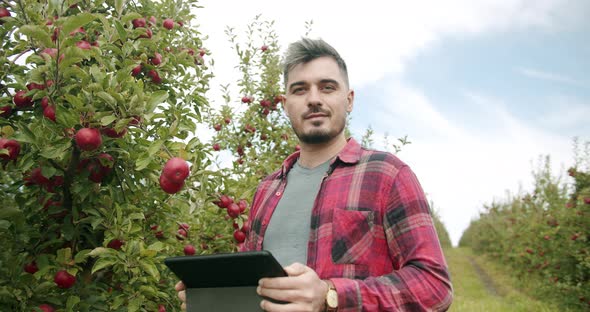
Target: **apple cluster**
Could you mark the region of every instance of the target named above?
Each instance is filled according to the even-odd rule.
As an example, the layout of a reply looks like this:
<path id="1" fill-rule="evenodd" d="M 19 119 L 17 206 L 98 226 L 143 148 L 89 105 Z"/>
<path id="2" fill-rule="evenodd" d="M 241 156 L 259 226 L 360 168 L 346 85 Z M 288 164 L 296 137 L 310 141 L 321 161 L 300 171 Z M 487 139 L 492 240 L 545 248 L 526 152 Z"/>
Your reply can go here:
<path id="1" fill-rule="evenodd" d="M 243 243 L 246 238 L 250 228 L 248 222 L 244 222 L 241 228 L 239 227 L 239 223 L 234 220 L 244 214 L 248 207 L 248 203 L 245 199 L 241 199 L 236 203 L 232 198 L 224 194 L 219 196 L 219 199 L 215 203 L 219 208 L 226 209 L 227 213 L 227 218 L 234 219 L 233 226 L 235 230 L 233 234 L 234 239 L 238 243 Z"/>

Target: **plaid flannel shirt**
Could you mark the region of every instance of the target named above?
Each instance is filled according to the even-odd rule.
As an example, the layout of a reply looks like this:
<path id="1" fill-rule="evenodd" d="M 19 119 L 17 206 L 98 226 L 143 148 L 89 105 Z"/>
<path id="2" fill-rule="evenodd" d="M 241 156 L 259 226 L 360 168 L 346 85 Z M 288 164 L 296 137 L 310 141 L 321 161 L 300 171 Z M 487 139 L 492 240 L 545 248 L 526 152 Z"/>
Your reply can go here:
<path id="1" fill-rule="evenodd" d="M 410 168 L 391 153 L 365 150 L 354 139 L 350 139 L 345 147 L 332 162 L 329 170 L 323 179 L 313 207 L 308 249 L 307 266 L 315 270 L 321 279 L 330 279 L 334 284 L 339 297 L 338 311 L 439 311 L 448 309 L 452 301 L 452 287 L 447 267 L 423 190 Z M 267 226 L 285 188 L 287 174 L 299 156 L 298 152 L 289 156 L 284 162 L 282 168 L 264 179 L 257 188 L 250 213 L 250 230 L 241 250 L 261 250 Z"/>

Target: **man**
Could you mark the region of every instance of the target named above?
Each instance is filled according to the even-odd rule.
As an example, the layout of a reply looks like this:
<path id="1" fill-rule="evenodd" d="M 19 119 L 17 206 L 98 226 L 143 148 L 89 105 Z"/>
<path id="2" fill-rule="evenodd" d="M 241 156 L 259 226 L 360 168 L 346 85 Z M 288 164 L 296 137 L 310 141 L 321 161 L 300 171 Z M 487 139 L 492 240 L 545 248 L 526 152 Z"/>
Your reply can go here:
<path id="1" fill-rule="evenodd" d="M 280 304 L 262 300 L 261 308 L 266 311 L 433 311 L 446 310 L 452 302 L 452 288 L 446 264 L 423 191 L 410 168 L 390 153 L 365 150 L 353 139 L 345 139 L 346 115 L 352 111 L 355 91 L 350 90 L 346 65 L 335 49 L 321 40 L 303 39 L 290 45 L 285 58 L 284 73 L 286 93 L 283 107 L 300 142 L 300 151 L 288 157 L 281 168 L 261 182 L 254 197 L 250 214 L 251 229 L 243 250 L 270 250 L 285 267 L 288 277 L 261 278 L 257 291 L 259 295 L 288 303 Z M 184 302 L 184 285 L 180 282 L 176 288 Z"/>

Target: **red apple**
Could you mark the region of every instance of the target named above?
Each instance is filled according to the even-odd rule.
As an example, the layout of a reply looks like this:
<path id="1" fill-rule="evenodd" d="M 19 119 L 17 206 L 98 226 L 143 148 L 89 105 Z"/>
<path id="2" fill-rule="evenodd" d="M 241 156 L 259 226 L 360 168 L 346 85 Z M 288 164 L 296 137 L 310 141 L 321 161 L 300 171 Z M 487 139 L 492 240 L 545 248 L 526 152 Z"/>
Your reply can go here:
<path id="1" fill-rule="evenodd" d="M 227 117 L 225 117 L 224 120 L 225 123 L 228 124 L 231 122 L 231 118 Z"/>
<path id="2" fill-rule="evenodd" d="M 123 241 L 119 239 L 112 239 L 107 245 L 108 248 L 111 248 L 116 250 L 120 250 L 122 246 L 123 244 L 124 246 L 124 241 Z"/>
<path id="3" fill-rule="evenodd" d="M 28 84 L 27 83 L 26 87 L 29 91 L 35 89 L 39 90 L 43 90 L 45 89 L 45 85 L 39 84 L 32 82 Z"/>
<path id="4" fill-rule="evenodd" d="M 241 231 L 247 234 L 249 232 L 250 228 L 250 226 L 248 222 L 244 222 L 243 227 L 242 225 Z"/>
<path id="5" fill-rule="evenodd" d="M 214 128 L 216 131 L 220 131 L 222 127 L 221 124 L 216 124 L 215 126 L 214 124 Z"/>
<path id="6" fill-rule="evenodd" d="M 144 38 L 148 39 L 152 38 L 152 36 L 153 34 L 151 29 L 150 28 L 146 28 L 146 29 L 145 33 L 139 36 L 139 38 Z"/>
<path id="7" fill-rule="evenodd" d="M 146 22 L 145 18 L 140 18 L 132 20 L 133 28 L 145 27 L 146 26 Z"/>
<path id="8" fill-rule="evenodd" d="M 240 215 L 240 210 L 239 206 L 235 203 L 231 203 L 227 208 L 227 213 L 230 217 L 235 219 L 236 218 Z"/>
<path id="9" fill-rule="evenodd" d="M 24 179 L 31 183 L 31 184 L 40 185 L 44 185 L 50 182 L 50 180 L 44 176 L 42 175 L 42 171 L 40 167 L 39 167 L 32 169 L 32 170 L 27 178 Z"/>
<path id="10" fill-rule="evenodd" d="M 132 76 L 136 77 L 137 76 L 141 73 L 142 69 L 142 67 L 140 63 L 139 65 L 138 65 L 132 69 L 132 73 L 131 71 Z"/>
<path id="11" fill-rule="evenodd" d="M 16 160 L 20 152 L 21 147 L 19 142 L 15 140 L 11 140 L 3 138 L 0 138 L 0 149 L 4 149 L 7 150 L 7 154 L 2 153 L 1 155 L 0 153 L 0 159 L 6 160 L 8 161 L 12 160 Z"/>
<path id="12" fill-rule="evenodd" d="M 266 52 L 268 50 L 268 46 L 267 45 L 263 45 L 260 49 L 262 50 L 260 51 Z"/>
<path id="13" fill-rule="evenodd" d="M 76 29 L 72 31 L 71 31 L 69 35 L 72 36 L 74 36 L 79 33 L 82 34 L 86 34 L 86 32 L 83 27 L 80 27 Z"/>
<path id="14" fill-rule="evenodd" d="M 187 162 L 183 159 L 178 157 L 174 157 L 167 161 L 162 170 L 162 175 L 175 184 L 179 184 L 184 183 L 184 180 L 189 176 L 190 170 Z"/>
<path id="15" fill-rule="evenodd" d="M 266 107 L 267 108 L 271 106 L 271 102 L 268 100 L 262 100 L 260 103 L 260 104 L 262 107 Z"/>
<path id="16" fill-rule="evenodd" d="M 185 229 L 183 230 L 187 231 L 191 228 L 190 227 L 187 223 L 180 223 L 179 225 L 179 229 Z"/>
<path id="17" fill-rule="evenodd" d="M 32 274 L 36 273 L 39 270 L 37 265 L 35 261 L 33 261 L 30 263 L 25 264 L 24 269 L 25 272 Z"/>
<path id="18" fill-rule="evenodd" d="M 55 106 L 51 105 L 47 105 L 44 109 L 43 111 L 43 115 L 54 122 L 56 121 L 55 112 L 56 114 Z"/>
<path id="19" fill-rule="evenodd" d="M 38 306 L 39 309 L 44 312 L 55 312 L 55 310 L 52 305 L 46 304 L 42 304 Z"/>
<path id="20" fill-rule="evenodd" d="M 246 200 L 244 199 L 240 199 L 240 202 L 239 200 L 238 205 L 240 209 L 240 213 L 242 213 L 248 208 L 248 204 Z"/>
<path id="21" fill-rule="evenodd" d="M 153 83 L 158 84 L 160 84 L 162 80 L 161 79 L 157 71 L 153 69 L 151 69 L 150 71 L 149 69 L 148 75 L 151 79 Z"/>
<path id="22" fill-rule="evenodd" d="M 241 101 L 243 102 L 241 103 L 247 103 L 245 104 L 251 103 L 251 98 L 247 96 L 243 96 L 245 97 L 242 97 Z"/>
<path id="23" fill-rule="evenodd" d="M 155 16 L 151 16 L 148 21 L 153 25 L 155 25 L 157 22 L 157 18 L 156 20 Z"/>
<path id="24" fill-rule="evenodd" d="M 82 128 L 76 133 L 75 138 L 76 143 L 81 150 L 88 151 L 96 150 L 102 143 L 102 138 L 99 130 L 95 128 Z"/>
<path id="25" fill-rule="evenodd" d="M 174 194 L 180 191 L 184 185 L 184 182 L 179 184 L 171 182 L 166 176 L 162 175 L 160 175 L 159 182 L 161 189 L 165 191 L 166 193 L 170 194 Z"/>
<path id="26" fill-rule="evenodd" d="M 0 7 L 0 18 L 8 17 L 11 16 L 10 10 L 9 12 L 5 7 Z M 0 25 L 3 24 L 3 21 L 0 21 Z"/>
<path id="27" fill-rule="evenodd" d="M 76 41 L 76 46 L 81 49 L 86 50 L 92 49 L 90 43 L 84 40 L 82 40 L 77 42 Z"/>
<path id="28" fill-rule="evenodd" d="M 41 99 L 41 105 L 44 110 L 49 104 L 49 100 L 47 96 L 46 96 Z"/>
<path id="29" fill-rule="evenodd" d="M 239 243 L 240 243 L 244 242 L 246 238 L 246 234 L 240 230 L 235 230 L 233 234 L 234 239 Z"/>
<path id="30" fill-rule="evenodd" d="M 176 238 L 179 240 L 183 240 L 188 237 L 188 234 L 186 230 L 184 229 L 178 229 L 177 231 Z"/>
<path id="31" fill-rule="evenodd" d="M 173 29 L 174 25 L 174 21 L 172 19 L 168 18 L 163 21 L 163 27 L 169 30 Z"/>
<path id="32" fill-rule="evenodd" d="M 196 251 L 195 247 L 194 246 L 189 244 L 190 245 L 185 245 L 184 250 L 184 254 L 188 256 L 189 255 L 194 255 Z"/>
<path id="33" fill-rule="evenodd" d="M 0 117 L 4 117 L 5 118 L 9 117 L 12 113 L 12 107 L 9 105 L 4 106 L 0 107 Z"/>
<path id="34" fill-rule="evenodd" d="M 120 129 L 122 130 L 118 132 L 113 128 L 102 128 L 102 133 L 111 138 L 120 138 L 124 136 L 127 132 L 127 128 Z"/>
<path id="35" fill-rule="evenodd" d="M 59 288 L 66 289 L 70 288 L 75 284 L 76 280 L 75 276 L 74 276 L 70 274 L 65 270 L 61 270 L 56 273 L 54 280 L 55 283 Z"/>
<path id="36" fill-rule="evenodd" d="M 33 103 L 32 98 L 26 96 L 27 91 L 23 90 L 21 90 L 16 92 L 13 99 L 14 104 L 19 108 L 29 107 L 33 105 Z"/>
<path id="37" fill-rule="evenodd" d="M 162 60 L 162 55 L 156 52 L 155 51 L 153 59 L 152 57 L 151 59 L 151 63 L 156 66 L 160 64 L 161 64 Z"/>
<path id="38" fill-rule="evenodd" d="M 215 143 L 212 148 L 213 148 L 214 151 L 219 151 L 220 149 L 220 145 L 217 143 Z"/>
<path id="39" fill-rule="evenodd" d="M 231 204 L 233 203 L 233 199 L 226 195 L 221 195 L 217 204 L 220 208 L 226 208 Z"/>

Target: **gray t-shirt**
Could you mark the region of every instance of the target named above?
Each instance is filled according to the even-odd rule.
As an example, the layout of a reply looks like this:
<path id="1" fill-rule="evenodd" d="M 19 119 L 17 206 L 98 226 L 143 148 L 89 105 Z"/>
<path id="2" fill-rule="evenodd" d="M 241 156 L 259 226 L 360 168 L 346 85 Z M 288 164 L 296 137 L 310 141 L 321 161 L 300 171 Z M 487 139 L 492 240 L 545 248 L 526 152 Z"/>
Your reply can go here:
<path id="1" fill-rule="evenodd" d="M 263 249 L 270 251 L 282 266 L 287 266 L 295 262 L 307 264 L 307 249 L 310 230 L 311 216 L 314 203 L 319 190 L 322 179 L 328 170 L 330 162 L 330 160 L 312 169 L 301 167 L 298 160 L 287 175 L 287 184 L 282 196 L 272 216 L 265 234 Z"/>

